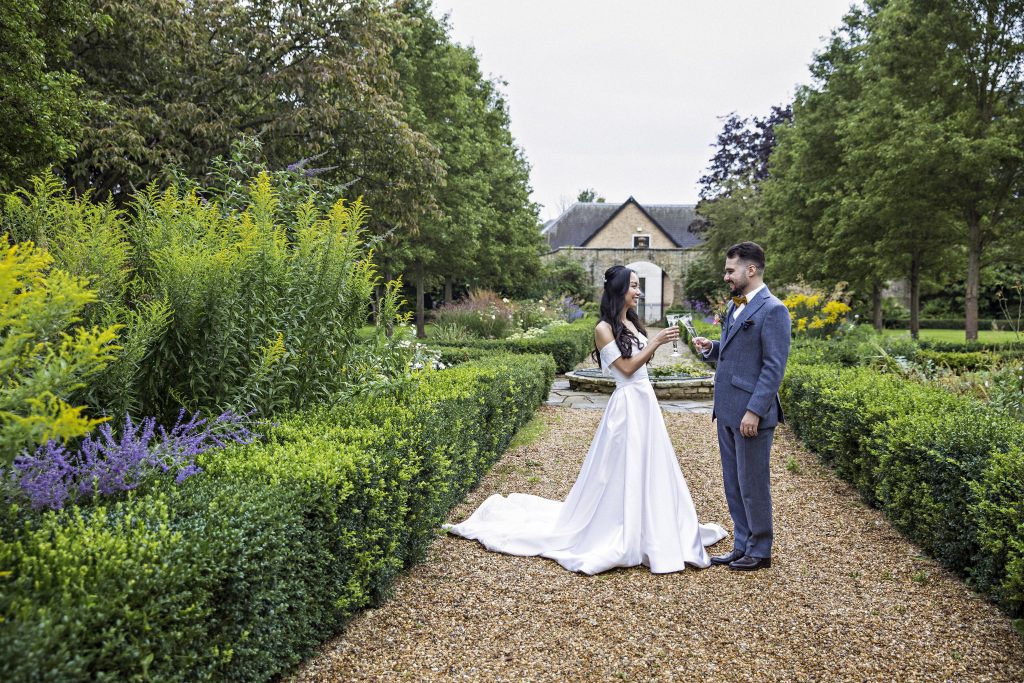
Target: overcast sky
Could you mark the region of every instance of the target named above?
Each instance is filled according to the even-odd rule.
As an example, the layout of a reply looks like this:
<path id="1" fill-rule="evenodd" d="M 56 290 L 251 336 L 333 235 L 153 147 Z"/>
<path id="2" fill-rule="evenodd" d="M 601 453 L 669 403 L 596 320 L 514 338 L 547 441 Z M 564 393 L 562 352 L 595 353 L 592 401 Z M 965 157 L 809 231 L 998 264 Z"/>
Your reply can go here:
<path id="1" fill-rule="evenodd" d="M 853 0 L 471 0 L 434 0 L 437 14 L 449 12 L 454 41 L 476 48 L 484 74 L 505 80 L 513 134 L 529 160 L 534 201 L 542 204 L 541 217 L 556 218 L 560 205 L 574 200 L 579 190 L 590 186 L 610 202 L 622 202 L 631 194 L 641 203 L 696 203 L 698 178 L 706 167 L 723 117 L 734 111 L 743 116 L 764 116 L 772 105 L 789 102 L 797 85 L 809 83 L 808 64 Z"/>

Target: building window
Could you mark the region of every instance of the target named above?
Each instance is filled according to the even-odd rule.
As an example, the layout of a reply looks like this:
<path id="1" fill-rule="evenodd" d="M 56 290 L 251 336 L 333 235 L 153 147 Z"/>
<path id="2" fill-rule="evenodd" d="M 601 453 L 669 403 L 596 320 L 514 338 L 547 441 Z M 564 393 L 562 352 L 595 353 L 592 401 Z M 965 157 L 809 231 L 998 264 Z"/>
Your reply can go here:
<path id="1" fill-rule="evenodd" d="M 650 235 L 633 235 L 633 249 L 650 249 Z"/>

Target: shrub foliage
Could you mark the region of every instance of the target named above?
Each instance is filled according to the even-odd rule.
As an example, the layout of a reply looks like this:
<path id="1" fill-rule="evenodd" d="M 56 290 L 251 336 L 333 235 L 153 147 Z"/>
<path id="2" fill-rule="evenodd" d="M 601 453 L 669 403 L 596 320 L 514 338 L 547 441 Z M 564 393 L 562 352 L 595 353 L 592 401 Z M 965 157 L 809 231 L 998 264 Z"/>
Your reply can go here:
<path id="1" fill-rule="evenodd" d="M 848 368 L 827 364 L 811 365 L 791 362 L 781 393 L 791 425 L 807 445 L 855 485 L 865 501 L 884 510 L 895 526 L 946 566 L 962 574 L 981 591 L 988 594 L 1012 614 L 1024 615 L 1024 450 L 1024 425 L 972 398 L 951 394 L 940 388 L 912 382 L 865 367 Z"/>
<path id="2" fill-rule="evenodd" d="M 72 405 L 65 399 L 102 371 L 116 357 L 117 326 L 87 327 L 79 325 L 83 309 L 95 301 L 96 297 L 83 280 L 53 266 L 53 257 L 30 242 L 10 245 L 5 234 L 0 259 L 0 466 L 10 464 L 18 451 L 52 441 L 82 437 L 102 421 L 85 415 L 81 406 Z"/>
<path id="3" fill-rule="evenodd" d="M 266 415 L 327 400 L 375 376 L 399 373 L 405 368 L 381 367 L 380 358 L 398 358 L 384 348 L 393 342 L 385 334 L 358 341 L 355 334 L 368 320 L 376 297 L 377 321 L 387 326 L 403 319 L 398 312 L 399 286 L 381 286 L 363 228 L 368 212 L 361 202 L 337 202 L 327 210 L 319 208 L 312 194 L 302 198 L 287 193 L 284 205 L 269 175 L 262 173 L 250 181 L 244 200 L 237 197 L 227 206 L 202 196 L 194 185 L 184 181 L 161 192 L 154 185 L 135 195 L 129 212 L 74 197 L 51 176 L 36 179 L 30 189 L 6 196 L 0 218 L 16 240 L 33 240 L 46 247 L 56 266 L 88 283 L 93 292 L 75 311 L 83 325 L 120 326 L 119 349 L 72 398 L 104 415 L 145 414 L 172 423 L 180 408 L 217 414 L 226 408 Z"/>
<path id="4" fill-rule="evenodd" d="M 583 318 L 569 324 L 549 326 L 542 335 L 505 339 L 467 339 L 449 342 L 433 340 L 429 344 L 442 350 L 442 358 L 446 363 L 457 362 L 462 358 L 476 357 L 476 353 L 468 353 L 467 349 L 486 351 L 533 354 L 546 353 L 554 358 L 558 374 L 570 371 L 590 353 L 593 348 L 594 320 L 590 318 Z"/>
<path id="5" fill-rule="evenodd" d="M 362 607 L 379 602 L 398 570 L 421 559 L 449 509 L 477 482 L 547 395 L 555 369 L 548 356 L 504 355 L 432 373 L 387 395 L 369 395 L 328 407 L 318 407 L 279 419 L 265 442 L 205 453 L 200 461 L 207 473 L 176 486 L 163 479 L 108 507 L 74 507 L 38 515 L 9 505 L 0 525 L 0 679 L 33 680 L 42 672 L 61 680 L 266 681 L 297 662 Z"/>

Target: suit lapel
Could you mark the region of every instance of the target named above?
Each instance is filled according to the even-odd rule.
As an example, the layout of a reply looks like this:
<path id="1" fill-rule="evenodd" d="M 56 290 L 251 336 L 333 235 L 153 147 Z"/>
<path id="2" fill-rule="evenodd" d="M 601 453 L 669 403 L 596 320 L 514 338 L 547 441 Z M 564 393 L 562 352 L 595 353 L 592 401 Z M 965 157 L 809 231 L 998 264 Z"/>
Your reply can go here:
<path id="1" fill-rule="evenodd" d="M 728 333 L 730 328 L 730 324 L 732 320 L 732 314 L 735 307 L 732 301 L 728 301 L 724 319 L 722 321 L 722 331 L 720 341 L 720 348 L 723 348 L 728 338 Z"/>
<path id="2" fill-rule="evenodd" d="M 756 296 L 752 301 L 748 302 L 737 318 L 734 321 L 731 314 L 733 310 L 728 311 L 729 325 L 729 333 L 725 340 L 721 345 L 722 350 L 729 342 L 733 338 L 732 331 L 738 329 L 741 324 L 749 318 L 760 308 L 767 302 L 770 293 L 766 285 Z"/>

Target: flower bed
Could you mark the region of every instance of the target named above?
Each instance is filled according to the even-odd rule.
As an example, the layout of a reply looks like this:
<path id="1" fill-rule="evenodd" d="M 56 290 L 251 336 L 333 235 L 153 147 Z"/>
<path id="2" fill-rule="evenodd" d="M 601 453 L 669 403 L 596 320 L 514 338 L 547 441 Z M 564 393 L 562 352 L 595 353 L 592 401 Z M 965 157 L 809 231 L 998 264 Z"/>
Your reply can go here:
<path id="1" fill-rule="evenodd" d="M 206 471 L 176 486 L 168 477 L 109 506 L 73 506 L 59 512 L 35 513 L 11 504 L 0 517 L 0 679 L 29 681 L 42 675 L 53 680 L 269 680 L 300 660 L 359 609 L 381 601 L 397 571 L 421 559 L 445 515 L 501 454 L 515 433 L 548 394 L 555 366 L 547 356 L 503 355 L 424 375 L 397 395 L 363 397 L 333 407 L 308 410 L 280 420 L 262 442 L 205 453 L 198 462 Z"/>
<path id="2" fill-rule="evenodd" d="M 856 486 L 865 501 L 884 510 L 896 527 L 946 566 L 966 576 L 977 589 L 987 594 L 1013 615 L 1024 616 L 1024 478 L 1024 424 L 1003 415 L 976 400 L 865 367 L 847 368 L 827 364 L 813 365 L 790 362 L 781 393 L 789 423 L 804 442 Z"/>

